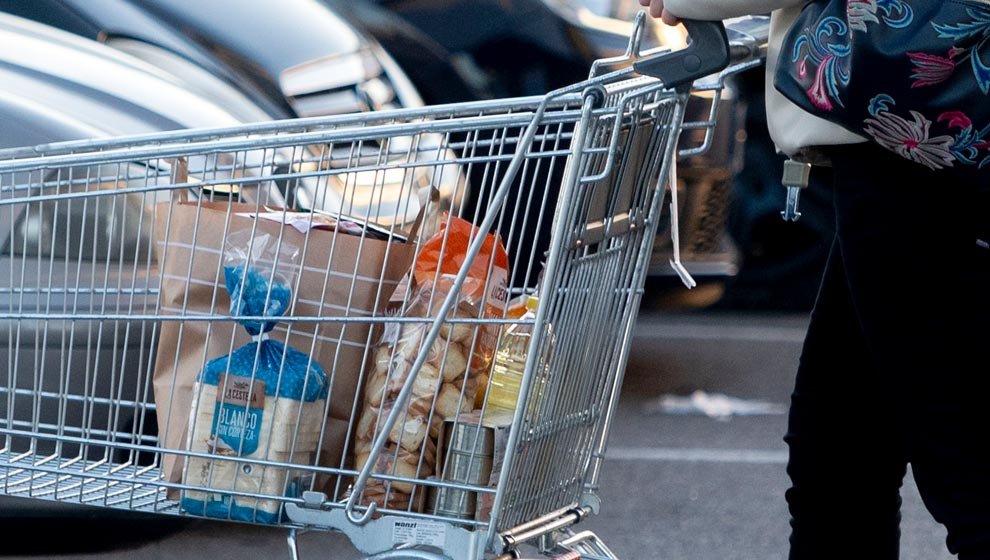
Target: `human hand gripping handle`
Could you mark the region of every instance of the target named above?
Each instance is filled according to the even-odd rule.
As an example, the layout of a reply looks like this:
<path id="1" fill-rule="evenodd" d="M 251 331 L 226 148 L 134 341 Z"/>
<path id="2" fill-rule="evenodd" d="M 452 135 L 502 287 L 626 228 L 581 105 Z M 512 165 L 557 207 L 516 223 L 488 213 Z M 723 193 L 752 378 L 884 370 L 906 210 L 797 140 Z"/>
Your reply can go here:
<path id="1" fill-rule="evenodd" d="M 649 12 L 652 17 L 661 18 L 664 23 L 671 26 L 679 24 L 681 20 L 665 9 L 664 4 L 664 0 L 638 0 L 641 6 L 649 8 Z"/>
<path id="2" fill-rule="evenodd" d="M 664 53 L 640 59 L 634 62 L 633 66 L 637 73 L 661 79 L 666 87 L 673 88 L 691 85 L 695 80 L 721 71 L 729 65 L 730 61 L 729 43 L 724 25 L 718 21 L 714 22 L 690 20 L 679 20 L 687 29 L 690 42 L 687 48 L 678 51 Z M 662 0 L 653 0 L 650 13 L 654 13 L 654 5 L 659 5 L 662 12 Z M 648 0 L 640 0 L 641 4 Z"/>

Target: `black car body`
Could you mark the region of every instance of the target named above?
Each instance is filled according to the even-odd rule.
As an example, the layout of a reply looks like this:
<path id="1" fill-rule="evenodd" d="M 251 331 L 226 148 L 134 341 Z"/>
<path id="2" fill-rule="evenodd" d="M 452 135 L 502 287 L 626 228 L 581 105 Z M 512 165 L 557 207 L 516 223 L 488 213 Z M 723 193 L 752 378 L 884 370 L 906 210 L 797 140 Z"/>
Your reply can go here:
<path id="1" fill-rule="evenodd" d="M 335 8 L 346 3 L 374 5 L 397 14 L 454 57 L 467 74 L 474 74 L 474 82 L 491 97 L 508 97 L 543 94 L 552 89 L 572 83 L 586 76 L 591 62 L 598 58 L 620 54 L 625 48 L 631 26 L 628 22 L 608 21 L 604 17 L 591 21 L 579 21 L 570 11 L 561 9 L 554 3 L 541 0 L 456 0 L 434 1 L 410 0 L 322 0 Z"/>
<path id="2" fill-rule="evenodd" d="M 608 9 L 589 10 L 590 0 L 443 0 L 322 0 L 331 5 L 349 3 L 386 9 L 406 20 L 452 56 L 486 95 L 497 97 L 536 95 L 585 79 L 592 63 L 597 59 L 621 55 L 627 47 L 636 10 L 622 2 L 596 2 Z M 731 199 L 732 179 L 741 170 L 744 138 L 741 132 L 746 108 L 731 82 L 723 93 L 711 149 L 703 156 L 684 159 L 680 165 L 679 210 L 681 258 L 689 273 L 707 280 L 719 292 L 724 280 L 737 274 L 739 256 L 732 238 L 726 231 Z M 674 251 L 668 221 L 659 230 L 649 274 L 661 285 L 678 277 L 669 263 Z M 678 29 L 662 27 L 648 18 L 642 44 L 644 49 L 662 46 L 677 48 L 685 44 L 686 36 Z M 710 95 L 696 95 L 688 106 L 687 121 L 707 121 L 712 107 Z M 685 135 L 684 144 L 689 148 L 698 138 Z"/>
<path id="3" fill-rule="evenodd" d="M 764 70 L 756 67 L 728 83 L 713 148 L 706 156 L 683 160 L 680 166 L 682 259 L 693 274 L 707 277 L 727 289 L 720 303 L 728 307 L 810 309 L 834 230 L 827 186 L 815 185 L 802 196 L 803 218 L 795 223 L 780 220 L 785 192 L 780 185 L 783 158 L 777 154 L 767 132 L 764 108 Z M 395 12 L 460 61 L 461 68 L 474 69 L 475 81 L 490 95 L 534 95 L 583 78 L 592 59 L 616 55 L 625 47 L 633 16 L 643 8 L 634 0 L 359 0 L 322 0 L 331 3 L 370 4 Z M 671 250 L 670 234 L 660 230 L 650 271 L 656 281 L 673 272 L 667 263 Z M 650 24 L 644 38 L 646 46 L 673 45 L 679 40 L 674 28 Z M 702 99 L 689 105 L 688 120 L 705 120 L 708 106 Z"/>

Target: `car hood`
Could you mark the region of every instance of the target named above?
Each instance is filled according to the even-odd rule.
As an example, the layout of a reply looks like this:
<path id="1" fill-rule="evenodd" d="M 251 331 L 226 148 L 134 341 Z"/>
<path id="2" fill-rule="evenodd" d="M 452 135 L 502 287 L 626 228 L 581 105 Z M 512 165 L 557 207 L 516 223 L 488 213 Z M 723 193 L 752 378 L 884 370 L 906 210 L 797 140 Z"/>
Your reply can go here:
<path id="1" fill-rule="evenodd" d="M 313 59 L 331 55 L 353 53 L 367 46 L 353 28 L 316 0 L 281 0 L 274 2 L 267 0 L 212 0 L 208 2 L 196 2 L 194 8 L 188 0 L 128 0 L 133 4 L 142 7 L 161 21 L 197 42 L 214 50 L 248 58 L 247 53 L 251 53 L 250 61 L 274 78 L 284 69 Z M 294 41 L 285 40 L 279 35 L 291 31 Z M 101 2 L 75 0 L 76 4 L 97 4 Z M 264 49 L 256 48 L 259 41 L 265 45 Z"/>
<path id="2" fill-rule="evenodd" d="M 233 126 L 243 122 L 212 100 L 216 97 L 204 97 L 183 87 L 178 79 L 138 59 L 104 45 L 38 23 L 13 16 L 0 14 L 0 44 L 7 46 L 0 54 L 0 100 L 0 148 L 13 148 L 95 137 L 122 136 L 187 128 L 207 128 Z M 322 210 L 337 211 L 344 205 L 343 193 L 349 181 L 355 191 L 349 195 L 348 212 L 354 214 L 373 213 L 378 216 L 395 216 L 373 186 L 381 180 L 373 170 L 337 180 L 318 205 Z M 424 174 L 408 178 L 402 173 L 393 173 L 396 177 L 387 190 L 393 195 L 395 208 L 406 209 L 402 221 L 411 221 L 419 211 L 418 203 L 406 204 L 403 199 L 410 191 L 406 181 L 433 183 Z M 315 204 L 317 190 L 321 188 L 318 178 L 303 178 L 297 193 L 299 204 Z M 450 197 L 464 189 L 457 187 L 463 179 L 458 170 L 450 169 L 439 174 L 447 178 L 440 187 L 442 195 Z M 281 161 L 291 160 L 299 156 L 280 151 Z"/>
<path id="3" fill-rule="evenodd" d="M 5 147 L 100 136 L 122 135 L 185 128 L 235 125 L 240 121 L 219 106 L 183 88 L 170 76 L 145 63 L 97 43 L 20 18 L 0 14 L 0 79 L 0 109 L 0 143 Z"/>
<path id="4" fill-rule="evenodd" d="M 234 71 L 241 73 L 239 82 L 249 81 L 257 89 L 271 95 L 277 95 L 281 73 L 285 70 L 313 60 L 354 53 L 370 48 L 368 42 L 352 27 L 317 0 L 214 0 L 194 3 L 189 0 L 63 0 L 79 15 L 96 28 L 103 37 L 122 36 L 164 46 L 222 74 Z"/>

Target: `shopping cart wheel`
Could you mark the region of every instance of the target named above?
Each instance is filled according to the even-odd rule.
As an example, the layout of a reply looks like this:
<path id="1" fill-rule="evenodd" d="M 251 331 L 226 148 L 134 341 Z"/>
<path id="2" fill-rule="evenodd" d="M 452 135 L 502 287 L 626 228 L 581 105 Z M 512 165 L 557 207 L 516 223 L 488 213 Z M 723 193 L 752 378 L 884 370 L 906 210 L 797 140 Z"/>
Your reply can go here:
<path id="1" fill-rule="evenodd" d="M 377 554 L 366 558 L 366 560 L 453 560 L 444 555 L 427 551 L 414 549 L 406 550 L 393 550 Z M 305 530 L 297 529 L 290 529 L 287 538 L 290 560 L 299 560 L 298 541 L 298 536 L 306 532 Z"/>
<path id="2" fill-rule="evenodd" d="M 617 560 L 617 557 L 596 534 L 587 530 L 576 533 L 566 531 L 569 537 L 559 542 L 555 551 L 559 555 L 552 557 L 552 560 L 571 560 L 575 558 L 585 560 Z"/>
<path id="3" fill-rule="evenodd" d="M 453 560 L 448 557 L 440 554 L 425 551 L 413 550 L 395 550 L 382 553 L 367 558 L 366 560 Z"/>

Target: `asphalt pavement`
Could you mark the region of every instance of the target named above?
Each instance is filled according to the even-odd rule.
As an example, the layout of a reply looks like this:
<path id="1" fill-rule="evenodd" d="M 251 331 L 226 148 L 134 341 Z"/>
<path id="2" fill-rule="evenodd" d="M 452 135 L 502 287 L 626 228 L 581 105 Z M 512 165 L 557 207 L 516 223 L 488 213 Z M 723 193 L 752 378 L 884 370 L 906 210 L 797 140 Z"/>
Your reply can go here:
<path id="1" fill-rule="evenodd" d="M 807 322 L 804 314 L 781 315 L 703 311 L 683 313 L 646 309 L 641 315 L 601 484 L 602 514 L 582 524 L 598 533 L 621 559 L 696 560 L 770 560 L 787 558 L 788 518 L 783 495 L 788 483 L 785 471 L 786 449 L 782 439 L 786 423 L 784 413 L 715 418 L 701 414 L 674 414 L 660 405 L 662 395 L 688 396 L 699 390 L 709 397 L 723 395 L 744 404 L 786 405 Z M 6 525 L 0 551 L 20 551 L 17 557 L 109 560 L 195 558 L 230 560 L 288 557 L 282 530 L 204 521 L 182 522 L 54 522 L 47 520 Z M 928 517 L 910 477 L 903 488 L 902 560 L 944 560 L 952 557 L 944 550 L 944 530 Z M 348 560 L 360 558 L 344 536 L 311 532 L 300 537 L 301 557 Z M 26 533 L 32 527 L 42 530 L 42 538 Z M 856 555 L 850 542 L 850 558 Z"/>

